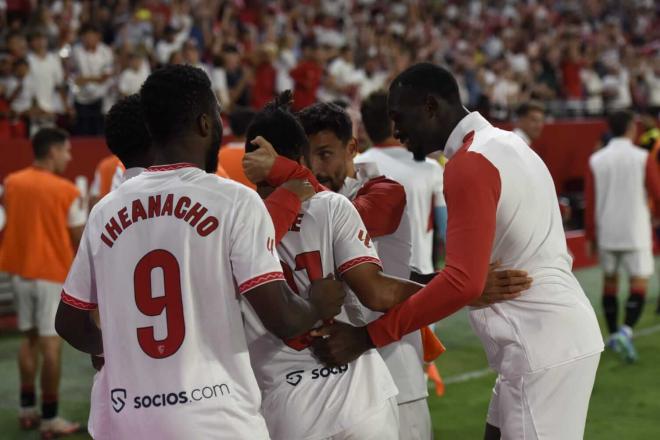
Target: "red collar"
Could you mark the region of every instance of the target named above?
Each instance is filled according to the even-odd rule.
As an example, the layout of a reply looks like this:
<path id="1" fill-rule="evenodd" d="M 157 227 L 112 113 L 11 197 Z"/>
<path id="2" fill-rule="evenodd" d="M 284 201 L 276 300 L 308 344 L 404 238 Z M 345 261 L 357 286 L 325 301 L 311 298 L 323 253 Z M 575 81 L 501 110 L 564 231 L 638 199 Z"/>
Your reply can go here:
<path id="1" fill-rule="evenodd" d="M 146 170 L 152 172 L 167 171 L 171 171 L 189 167 L 199 168 L 197 166 L 191 163 L 182 162 L 182 163 L 167 164 L 163 165 L 151 166 Z"/>

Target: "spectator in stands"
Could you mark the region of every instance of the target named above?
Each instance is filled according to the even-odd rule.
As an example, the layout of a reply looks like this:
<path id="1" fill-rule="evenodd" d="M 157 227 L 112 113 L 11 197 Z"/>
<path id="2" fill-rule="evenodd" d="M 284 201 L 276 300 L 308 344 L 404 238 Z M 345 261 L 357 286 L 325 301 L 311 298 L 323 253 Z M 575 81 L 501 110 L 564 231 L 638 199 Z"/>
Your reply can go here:
<path id="1" fill-rule="evenodd" d="M 231 101 L 229 95 L 229 89 L 228 89 L 226 73 L 223 67 L 222 68 L 223 62 L 221 55 L 217 55 L 213 57 L 213 65 L 210 76 L 213 90 L 224 112 L 227 112 L 231 106 Z"/>
<path id="2" fill-rule="evenodd" d="M 524 103 L 519 106 L 516 112 L 516 127 L 513 131 L 525 141 L 525 143 L 531 146 L 540 136 L 542 132 L 545 120 L 545 108 L 540 102 L 534 101 L 530 101 Z"/>
<path id="3" fill-rule="evenodd" d="M 77 117 L 76 133 L 82 135 L 100 135 L 103 131 L 103 105 L 109 91 L 114 70 L 114 58 L 111 49 L 100 41 L 101 35 L 98 29 L 92 25 L 85 25 L 80 30 L 81 43 L 73 48 L 72 59 L 75 79 L 74 98 Z"/>
<path id="4" fill-rule="evenodd" d="M 290 73 L 294 83 L 293 97 L 294 101 L 292 106 L 293 110 L 298 111 L 316 102 L 317 94 L 323 75 L 323 67 L 320 63 L 319 58 L 318 47 L 315 41 L 311 39 L 303 40 L 301 45 L 302 57 L 300 62 Z"/>
<path id="5" fill-rule="evenodd" d="M 260 110 L 269 102 L 273 100 L 276 95 L 276 86 L 277 72 L 274 63 L 275 57 L 277 53 L 277 49 L 273 43 L 267 43 L 260 46 L 255 55 L 254 68 L 254 83 L 251 93 L 251 107 L 256 110 Z"/>
<path id="6" fill-rule="evenodd" d="M 122 97 L 123 96 L 129 96 L 137 93 L 144 82 L 147 78 L 150 72 L 150 69 L 146 59 L 141 54 L 133 52 L 129 56 L 129 60 L 128 67 L 121 72 L 118 83 L 118 89 Z"/>
<path id="7" fill-rule="evenodd" d="M 226 45 L 223 49 L 223 60 L 230 100 L 230 108 L 234 106 L 242 106 L 247 107 L 250 103 L 250 97 L 251 87 L 253 83 L 253 74 L 251 70 L 242 64 L 241 60 L 241 56 L 238 49 L 235 45 Z"/>
<path id="8" fill-rule="evenodd" d="M 28 56 L 31 77 L 35 88 L 36 105 L 42 113 L 42 124 L 54 124 L 57 114 L 72 114 L 73 110 L 69 102 L 61 59 L 57 54 L 48 51 L 48 40 L 45 34 L 37 31 L 30 35 L 31 52 Z"/>
<path id="9" fill-rule="evenodd" d="M 77 432 L 81 426 L 58 416 L 58 397 L 61 363 L 61 341 L 54 328 L 55 317 L 63 284 L 82 234 L 86 216 L 77 186 L 60 176 L 71 159 L 71 148 L 67 133 L 58 129 L 46 128 L 39 131 L 32 140 L 35 159 L 33 164 L 22 170 L 10 174 L 5 180 L 5 191 L 3 202 L 7 215 L 5 231 L 0 249 L 0 270 L 11 274 L 18 315 L 18 327 L 24 334 L 19 350 L 20 390 L 19 422 L 22 429 L 32 429 L 38 426 L 41 418 L 40 430 L 43 438 L 52 438 Z M 35 387 L 39 358 L 41 358 L 41 415 L 37 409 Z"/>
<path id="10" fill-rule="evenodd" d="M 6 40 L 6 44 L 7 50 L 13 61 L 27 57 L 28 53 L 28 47 L 27 40 L 25 36 L 22 32 L 12 32 L 7 36 Z"/>
<path id="11" fill-rule="evenodd" d="M 12 131 L 19 137 L 27 137 L 29 131 L 30 119 L 32 115 L 36 115 L 36 108 L 35 104 L 36 94 L 36 89 L 33 78 L 29 74 L 29 62 L 24 58 L 20 58 L 15 60 L 13 64 L 12 76 L 7 79 L 5 95 L 10 109 L 10 123 L 12 126 Z"/>
<path id="12" fill-rule="evenodd" d="M 182 48 L 182 54 L 184 63 L 201 69 L 210 77 L 210 72 L 208 66 L 204 63 L 201 60 L 200 52 L 197 43 L 197 41 L 191 38 L 187 40 L 184 44 Z"/>

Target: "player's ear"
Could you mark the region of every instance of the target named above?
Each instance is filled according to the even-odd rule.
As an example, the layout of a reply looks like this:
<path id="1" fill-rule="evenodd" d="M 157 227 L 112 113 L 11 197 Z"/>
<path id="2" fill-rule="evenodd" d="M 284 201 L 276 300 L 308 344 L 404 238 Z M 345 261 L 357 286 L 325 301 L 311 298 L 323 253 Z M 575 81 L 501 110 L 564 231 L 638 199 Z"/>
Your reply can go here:
<path id="1" fill-rule="evenodd" d="M 197 119 L 197 127 L 199 134 L 203 137 L 209 136 L 212 130 L 212 124 L 211 120 L 210 115 L 206 114 L 207 113 L 202 113 Z"/>
<path id="2" fill-rule="evenodd" d="M 348 143 L 346 148 L 350 158 L 352 160 L 357 156 L 358 150 L 358 142 L 356 138 L 352 136 Z"/>

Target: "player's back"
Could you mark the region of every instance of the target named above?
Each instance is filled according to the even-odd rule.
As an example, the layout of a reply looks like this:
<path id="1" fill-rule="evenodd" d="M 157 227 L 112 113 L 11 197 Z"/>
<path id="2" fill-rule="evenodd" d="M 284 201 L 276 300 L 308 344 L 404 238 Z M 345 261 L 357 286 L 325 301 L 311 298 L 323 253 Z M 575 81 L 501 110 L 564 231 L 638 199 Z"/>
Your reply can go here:
<path id="1" fill-rule="evenodd" d="M 402 185 L 406 191 L 407 210 L 411 226 L 412 248 L 411 266 L 418 274 L 429 274 L 434 272 L 432 256 L 433 252 L 433 223 L 432 218 L 434 206 L 444 206 L 442 168 L 438 163 L 430 159 L 423 161 L 415 161 L 412 154 L 403 147 L 372 147 L 356 159 L 356 164 L 372 162 L 377 164 L 380 173 L 394 180 Z"/>
<path id="2" fill-rule="evenodd" d="M 256 244 L 245 239 L 253 234 L 248 219 L 261 202 L 256 194 L 240 185 L 190 166 L 154 167 L 126 182 L 100 202 L 93 210 L 85 237 L 93 267 L 103 334 L 106 376 L 109 390 L 112 432 L 119 438 L 150 438 L 169 439 L 192 438 L 268 438 L 264 420 L 259 413 L 260 395 L 249 361 L 238 294 L 255 282 L 244 277 L 260 263 L 251 260 L 250 249 Z"/>
<path id="3" fill-rule="evenodd" d="M 330 437 L 358 422 L 368 413 L 396 394 L 396 388 L 382 359 L 376 350 L 371 350 L 350 364 L 336 368 L 327 368 L 314 357 L 310 349 L 305 347 L 305 338 L 299 338 L 288 345 L 267 331 L 246 303 L 246 330 L 253 367 L 263 395 L 263 413 L 273 440 L 298 439 L 314 440 Z M 287 280 L 292 290 L 307 298 L 310 282 L 332 274 L 337 278 L 347 270 L 364 263 L 380 263 L 367 237 L 366 230 L 357 212 L 348 199 L 341 195 L 326 191 L 317 194 L 304 203 L 298 218 L 277 248 Z M 351 307 L 358 302 L 353 293 L 348 292 L 345 306 L 338 319 L 348 322 L 350 313 L 357 312 Z"/>
<path id="4" fill-rule="evenodd" d="M 504 341 L 522 343 L 526 353 L 520 353 L 519 364 L 511 369 L 519 368 L 521 372 L 547 367 L 602 351 L 602 339 L 593 309 L 571 270 L 572 261 L 568 251 L 553 180 L 542 159 L 515 134 L 492 127 L 483 119 L 483 128 L 476 131 L 467 152 L 458 152 L 447 164 L 446 176 L 470 153 L 482 154 L 497 170 L 501 186 L 496 217 L 496 230 L 490 261 L 500 261 L 503 267 L 524 269 L 534 279 L 532 287 L 517 299 L 498 303 L 486 308 L 471 310 L 471 321 L 478 334 L 487 334 L 490 342 L 484 344 L 491 363 L 497 364 L 506 353 L 496 350 L 496 346 L 506 345 Z M 547 346 L 547 334 L 553 335 L 553 345 Z"/>
<path id="5" fill-rule="evenodd" d="M 625 138 L 614 138 L 602 149 L 592 155 L 589 165 L 594 178 L 596 207 L 595 212 L 599 247 L 608 250 L 628 250 L 648 248 L 652 245 L 651 228 L 651 219 L 645 182 L 646 176 L 646 165 L 649 153 Z"/>

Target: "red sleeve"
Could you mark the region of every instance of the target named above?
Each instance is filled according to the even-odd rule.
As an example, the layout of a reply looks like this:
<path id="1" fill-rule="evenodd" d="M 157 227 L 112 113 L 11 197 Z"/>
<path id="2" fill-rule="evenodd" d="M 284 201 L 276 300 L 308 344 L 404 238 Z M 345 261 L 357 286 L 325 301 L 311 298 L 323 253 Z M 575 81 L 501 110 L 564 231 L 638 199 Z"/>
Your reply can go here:
<path id="1" fill-rule="evenodd" d="M 298 214 L 301 208 L 301 202 L 298 196 L 284 188 L 278 188 L 266 198 L 264 202 L 271 218 L 275 229 L 275 241 L 276 245 L 280 243 L 284 236 L 295 221 Z"/>
<path id="2" fill-rule="evenodd" d="M 327 189 L 321 185 L 310 170 L 297 162 L 282 156 L 278 156 L 269 174 L 266 179 L 267 183 L 274 187 L 278 187 L 289 180 L 296 179 L 301 179 L 308 180 L 318 193 Z"/>
<path id="3" fill-rule="evenodd" d="M 370 236 L 373 238 L 394 233 L 398 228 L 406 206 L 406 195 L 403 186 L 396 182 L 381 176 L 369 180 L 358 192 L 352 203 L 359 213 L 362 220 L 365 225 Z"/>
<path id="4" fill-rule="evenodd" d="M 595 186 L 593 172 L 590 166 L 588 164 L 584 182 L 585 200 L 585 237 L 587 241 L 594 241 L 596 237 L 595 230 Z"/>
<path id="5" fill-rule="evenodd" d="M 467 151 L 458 153 L 447 165 L 445 173 L 445 195 L 449 216 L 447 228 L 446 257 L 446 267 L 427 286 L 368 325 L 367 329 L 374 344 L 379 347 L 398 340 L 403 336 L 450 315 L 480 296 L 485 286 L 489 262 L 496 229 L 496 213 L 501 191 L 501 183 L 498 170 L 483 156 L 477 153 Z"/>
<path id="6" fill-rule="evenodd" d="M 647 191 L 648 195 L 652 200 L 654 207 L 656 207 L 660 206 L 660 175 L 658 170 L 658 166 L 655 154 L 651 153 L 648 156 L 646 164 L 645 181 Z"/>

